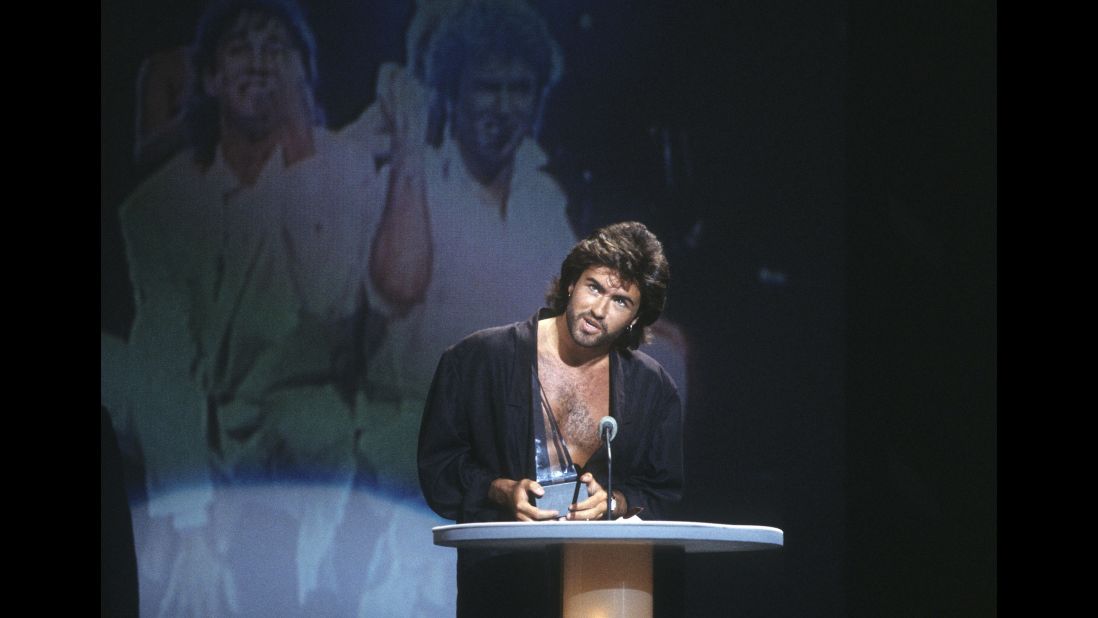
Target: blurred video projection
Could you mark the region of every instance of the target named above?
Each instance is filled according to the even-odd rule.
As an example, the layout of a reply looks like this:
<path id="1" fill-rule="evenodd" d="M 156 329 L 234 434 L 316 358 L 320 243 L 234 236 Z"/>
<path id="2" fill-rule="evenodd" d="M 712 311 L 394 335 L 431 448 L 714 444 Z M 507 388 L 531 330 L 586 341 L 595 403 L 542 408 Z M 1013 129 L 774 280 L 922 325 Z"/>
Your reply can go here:
<path id="1" fill-rule="evenodd" d="M 141 615 L 221 615 L 440 616 L 454 613 L 456 553 L 432 545 L 430 528 L 443 523 L 422 500 L 414 466 L 423 400 L 441 351 L 476 330 L 526 319 L 542 306 L 548 285 L 574 241 L 610 221 L 640 220 L 662 239 L 673 267 L 669 306 L 646 350 L 674 376 L 685 402 L 687 489 L 681 519 L 782 527 L 789 541 L 780 554 L 701 557 L 686 564 L 686 611 L 732 606 L 766 615 L 842 615 L 843 9 L 842 3 L 681 3 L 613 0 L 289 0 L 146 2 L 102 3 L 101 396 L 121 448 L 135 540 Z"/>

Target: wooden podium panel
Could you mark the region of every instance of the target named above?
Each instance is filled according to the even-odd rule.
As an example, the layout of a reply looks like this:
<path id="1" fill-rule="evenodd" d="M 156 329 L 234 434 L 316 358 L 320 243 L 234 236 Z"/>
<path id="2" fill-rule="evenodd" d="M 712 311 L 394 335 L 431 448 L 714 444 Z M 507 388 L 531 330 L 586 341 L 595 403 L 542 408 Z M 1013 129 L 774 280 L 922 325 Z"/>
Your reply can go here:
<path id="1" fill-rule="evenodd" d="M 567 617 L 626 616 L 651 616 L 653 612 L 653 546 L 638 544 L 577 544 L 564 544 L 562 555 L 562 614 Z"/>

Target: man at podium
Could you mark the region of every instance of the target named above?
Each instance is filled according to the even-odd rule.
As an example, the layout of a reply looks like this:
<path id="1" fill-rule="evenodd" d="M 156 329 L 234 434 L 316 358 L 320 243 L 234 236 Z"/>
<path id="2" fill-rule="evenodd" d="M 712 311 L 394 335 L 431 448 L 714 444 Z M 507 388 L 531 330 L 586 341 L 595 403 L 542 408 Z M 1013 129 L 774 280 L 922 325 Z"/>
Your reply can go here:
<path id="1" fill-rule="evenodd" d="M 599 229 L 573 247 L 547 295 L 548 305 L 526 321 L 475 332 L 447 350 L 440 359 L 425 406 L 418 443 L 419 482 L 428 504 L 441 516 L 459 523 L 558 519 L 591 520 L 606 518 L 608 497 L 612 518 L 638 512 L 643 519 L 668 519 L 668 509 L 680 499 L 683 487 L 681 405 L 675 382 L 654 359 L 637 349 L 664 309 L 671 274 L 659 240 L 640 223 L 626 221 Z M 556 615 L 559 602 L 559 558 L 546 553 L 462 549 L 458 556 L 458 615 L 497 615 L 531 611 L 533 615 Z M 607 460 L 599 420 L 609 416 L 621 427 L 613 445 L 613 496 L 607 496 Z M 562 485 L 572 489 L 578 482 L 587 493 L 565 508 L 548 508 L 544 501 Z"/>

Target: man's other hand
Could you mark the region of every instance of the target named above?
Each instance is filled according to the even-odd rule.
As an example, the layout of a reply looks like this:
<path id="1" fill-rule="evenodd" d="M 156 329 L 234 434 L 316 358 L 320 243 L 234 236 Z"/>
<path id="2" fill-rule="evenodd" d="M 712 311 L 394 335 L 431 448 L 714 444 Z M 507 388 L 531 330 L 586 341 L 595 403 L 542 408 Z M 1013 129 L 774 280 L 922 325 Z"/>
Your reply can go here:
<path id="1" fill-rule="evenodd" d="M 580 481 L 586 484 L 588 493 L 588 498 L 569 507 L 568 519 L 577 521 L 598 520 L 605 518 L 607 494 L 591 473 L 586 473 L 580 477 Z"/>
<path id="2" fill-rule="evenodd" d="M 500 477 L 492 482 L 489 492 L 489 496 L 492 501 L 509 508 L 516 519 L 520 521 L 535 521 L 558 518 L 560 514 L 555 510 L 542 510 L 530 503 L 529 494 L 531 493 L 538 497 L 544 496 L 545 491 L 538 482 L 528 479 L 524 479 L 517 481 Z"/>

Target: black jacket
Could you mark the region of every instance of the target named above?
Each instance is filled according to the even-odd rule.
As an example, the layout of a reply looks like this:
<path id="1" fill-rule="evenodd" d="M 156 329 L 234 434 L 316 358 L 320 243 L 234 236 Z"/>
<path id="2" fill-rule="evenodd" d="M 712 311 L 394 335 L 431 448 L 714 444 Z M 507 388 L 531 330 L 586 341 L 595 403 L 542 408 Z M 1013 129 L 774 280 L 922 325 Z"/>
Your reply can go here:
<path id="1" fill-rule="evenodd" d="M 476 332 L 447 350 L 441 357 L 429 392 L 419 434 L 418 461 L 420 486 L 430 507 L 441 516 L 459 523 L 510 520 L 511 513 L 487 499 L 490 482 L 499 477 L 512 479 L 535 478 L 532 421 L 536 397 L 531 382 L 536 352 L 537 320 L 549 315 L 544 308 L 527 321 Z M 623 493 L 630 508 L 643 506 L 642 520 L 669 519 L 669 508 L 681 498 L 683 482 L 681 405 L 673 379 L 651 357 L 639 351 L 613 350 L 610 357 L 610 410 L 620 427 L 613 444 L 613 487 Z M 606 488 L 605 450 L 599 449 L 586 466 Z"/>
<path id="2" fill-rule="evenodd" d="M 439 361 L 426 403 L 419 435 L 417 455 L 420 485 L 429 506 L 442 517 L 461 523 L 511 520 L 510 511 L 488 500 L 489 485 L 495 478 L 535 479 L 532 420 L 537 395 L 532 382 L 539 319 L 550 315 L 544 308 L 526 322 L 478 331 L 447 350 Z M 683 486 L 681 405 L 674 382 L 652 358 L 640 352 L 612 351 L 610 358 L 610 409 L 620 428 L 613 444 L 613 488 L 623 492 L 629 507 L 643 507 L 642 520 L 670 519 L 669 507 L 680 500 Z M 499 616 L 554 617 L 560 615 L 560 550 L 549 548 L 537 551 L 459 549 L 457 565 L 457 616 Z M 599 449 L 585 465 L 603 487 L 607 487 L 605 450 Z"/>

